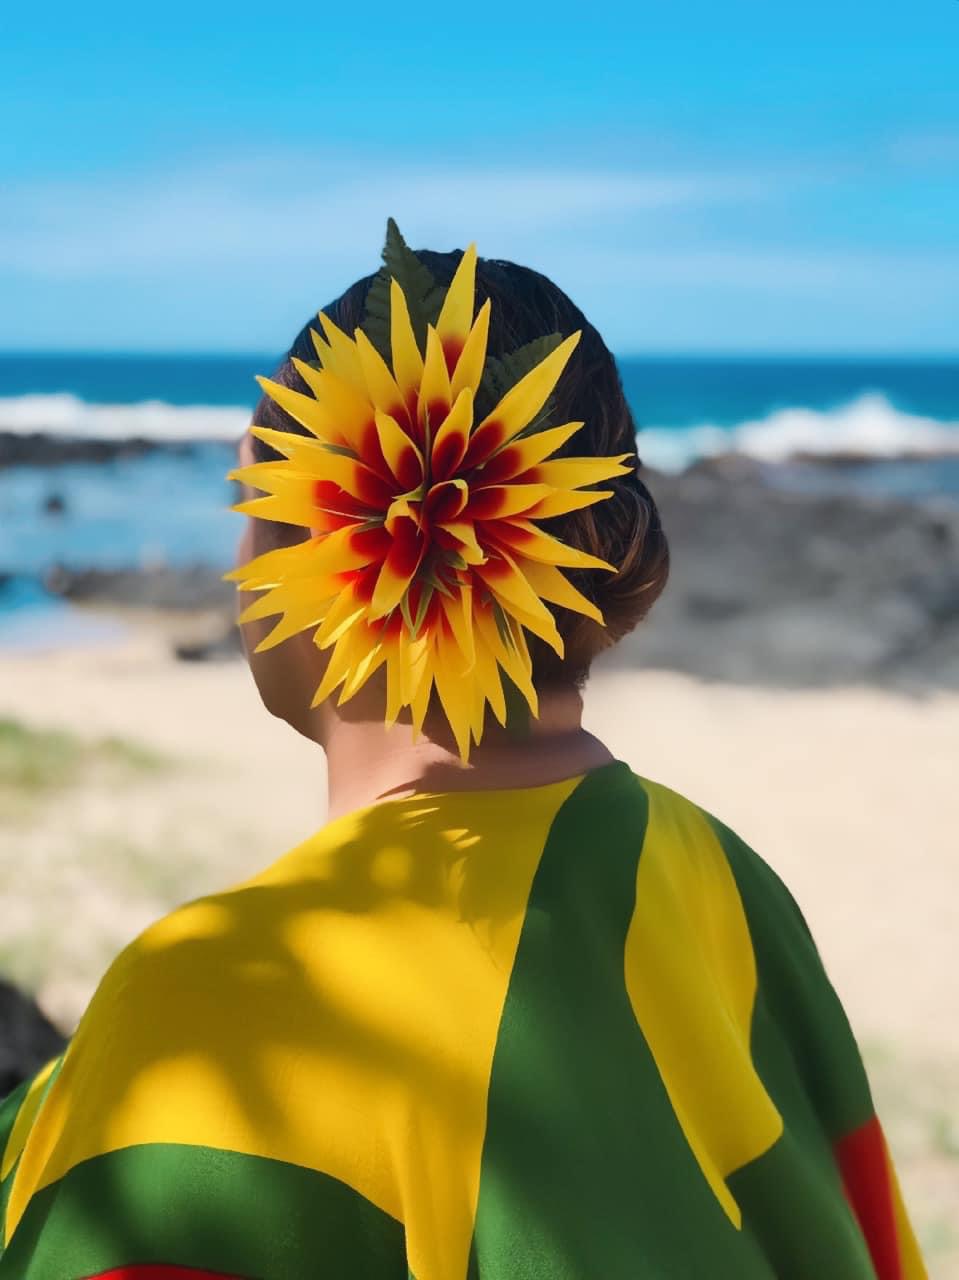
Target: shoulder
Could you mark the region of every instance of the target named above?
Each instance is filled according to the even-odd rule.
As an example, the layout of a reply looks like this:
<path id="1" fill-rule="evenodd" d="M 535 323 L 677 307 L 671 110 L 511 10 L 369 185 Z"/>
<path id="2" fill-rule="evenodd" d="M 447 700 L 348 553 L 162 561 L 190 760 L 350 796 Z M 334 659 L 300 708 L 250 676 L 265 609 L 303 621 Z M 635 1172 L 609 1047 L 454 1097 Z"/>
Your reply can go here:
<path id="1" fill-rule="evenodd" d="M 803 949 L 814 948 L 809 928 L 798 905 L 784 882 L 768 863 L 742 836 L 719 817 L 686 796 L 658 782 L 636 775 L 638 781 L 648 799 L 647 841 L 679 843 L 704 859 L 717 851 L 728 867 L 752 929 L 761 933 L 769 932 L 801 942 Z"/>

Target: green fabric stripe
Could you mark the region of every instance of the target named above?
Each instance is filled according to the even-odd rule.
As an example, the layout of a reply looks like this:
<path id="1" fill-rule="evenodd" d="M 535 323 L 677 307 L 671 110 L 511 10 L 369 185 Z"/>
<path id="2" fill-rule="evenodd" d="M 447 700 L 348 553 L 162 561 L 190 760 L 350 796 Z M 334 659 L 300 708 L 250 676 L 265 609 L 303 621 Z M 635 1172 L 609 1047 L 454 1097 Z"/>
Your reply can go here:
<path id="1" fill-rule="evenodd" d="M 646 830 L 648 803 L 643 787 L 624 765 L 616 765 L 586 777 L 555 818 L 532 889 L 493 1061 L 471 1276 L 489 1280 L 638 1280 L 643 1277 L 767 1280 L 772 1274 L 751 1234 L 736 1232 L 706 1183 L 678 1125 L 649 1050 L 632 1012 L 624 982 L 624 947 L 635 899 L 636 869 Z"/>
<path id="2" fill-rule="evenodd" d="M 130 1263 L 163 1263 L 222 1271 L 255 1280 L 358 1280 L 408 1280 L 403 1226 L 335 1178 L 292 1164 L 232 1152 L 172 1144 L 134 1146 L 86 1161 L 33 1198 L 0 1263 L 0 1280 L 67 1280 Z"/>
<path id="3" fill-rule="evenodd" d="M 861 1060 L 843 1011 L 826 975 L 805 921 L 787 889 L 767 864 L 727 827 L 710 817 L 730 864 L 744 906 L 756 956 L 758 984 L 751 1039 L 754 1063 L 785 1124 L 784 1137 L 761 1158 L 730 1176 L 728 1185 L 775 1267 L 776 1276 L 805 1280 L 812 1275 L 873 1279 L 874 1273 L 866 1244 L 846 1200 L 833 1150 L 833 1138 L 846 1125 L 873 1113 Z"/>
<path id="4" fill-rule="evenodd" d="M 778 1022 L 779 1032 L 787 1041 L 800 1078 L 833 1143 L 873 1118 L 874 1106 L 861 1057 L 844 1011 L 826 973 L 806 923 L 792 896 L 770 867 L 731 830 L 707 814 L 720 840 L 737 883 L 753 939 L 761 991 L 769 1016 Z"/>
<path id="5" fill-rule="evenodd" d="M 5 1151 L 20 1108 L 30 1086 L 30 1080 L 26 1080 L 14 1089 L 0 1104 L 0 1160 Z M 6 1209 L 13 1181 L 19 1161 L 17 1161 L 6 1178 L 0 1181 L 0 1257 L 3 1252 L 3 1227 Z"/>

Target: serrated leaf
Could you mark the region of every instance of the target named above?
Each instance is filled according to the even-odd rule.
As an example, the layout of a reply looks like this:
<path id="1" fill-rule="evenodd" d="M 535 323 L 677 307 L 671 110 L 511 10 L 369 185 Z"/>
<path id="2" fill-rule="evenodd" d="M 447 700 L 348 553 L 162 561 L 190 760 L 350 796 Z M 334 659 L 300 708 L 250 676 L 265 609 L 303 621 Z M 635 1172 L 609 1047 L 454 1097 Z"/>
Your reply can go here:
<path id="1" fill-rule="evenodd" d="M 381 356 L 391 365 L 390 310 L 390 280 L 395 278 L 404 292 L 414 334 L 421 350 L 425 351 L 427 326 L 437 321 L 446 291 L 437 284 L 433 275 L 406 243 L 394 219 L 389 218 L 382 256 L 384 264 L 369 288 L 362 328 Z"/>
<path id="2" fill-rule="evenodd" d="M 505 356 L 488 358 L 477 395 L 476 420 L 480 421 L 488 415 L 507 391 L 555 350 L 563 342 L 562 334 L 555 332 L 535 339 Z M 552 411 L 553 403 L 551 398 L 542 408 L 533 423 L 524 429 L 521 435 L 526 435 L 542 428 L 548 420 Z"/>

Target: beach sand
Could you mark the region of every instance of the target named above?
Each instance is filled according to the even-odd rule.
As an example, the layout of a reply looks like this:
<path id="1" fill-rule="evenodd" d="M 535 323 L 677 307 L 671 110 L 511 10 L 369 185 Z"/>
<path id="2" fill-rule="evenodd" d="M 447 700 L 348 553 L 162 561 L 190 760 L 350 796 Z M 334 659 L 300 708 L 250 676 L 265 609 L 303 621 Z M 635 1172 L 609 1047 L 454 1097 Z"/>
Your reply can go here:
<path id="1" fill-rule="evenodd" d="M 956 759 L 959 752 L 959 694 L 939 694 L 919 699 L 862 687 L 803 693 L 705 682 L 670 672 L 599 673 L 587 693 L 587 724 L 640 773 L 680 790 L 730 824 L 782 874 L 804 911 L 866 1055 L 909 1201 L 935 1277 L 959 1277 L 959 1025 Z M 108 647 L 0 656 L 0 714 L 35 728 L 65 729 L 90 740 L 116 735 L 159 753 L 163 763 L 94 764 L 70 786 L 41 791 L 0 811 L 0 972 L 35 991 L 46 1011 L 66 1029 L 73 1025 L 112 954 L 151 920 L 177 902 L 239 880 L 309 834 L 324 818 L 324 767 L 320 752 L 264 713 L 242 662 L 175 663 L 162 633 L 144 630 Z"/>

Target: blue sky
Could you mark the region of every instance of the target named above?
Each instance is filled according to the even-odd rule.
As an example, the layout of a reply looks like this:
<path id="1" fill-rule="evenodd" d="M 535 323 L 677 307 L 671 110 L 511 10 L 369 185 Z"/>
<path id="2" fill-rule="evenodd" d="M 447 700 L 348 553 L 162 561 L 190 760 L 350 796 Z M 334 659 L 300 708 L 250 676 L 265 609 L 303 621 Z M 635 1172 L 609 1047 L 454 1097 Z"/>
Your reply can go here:
<path id="1" fill-rule="evenodd" d="M 568 290 L 621 354 L 643 351 L 925 352 L 959 348 L 959 0 L 709 3 L 420 5 L 280 5 L 51 3 L 0 18 L 0 348 L 272 351 L 284 345 L 309 314 L 377 264 L 385 218 L 393 213 L 412 244 L 451 249 L 476 239 L 481 253 L 534 264 Z"/>

